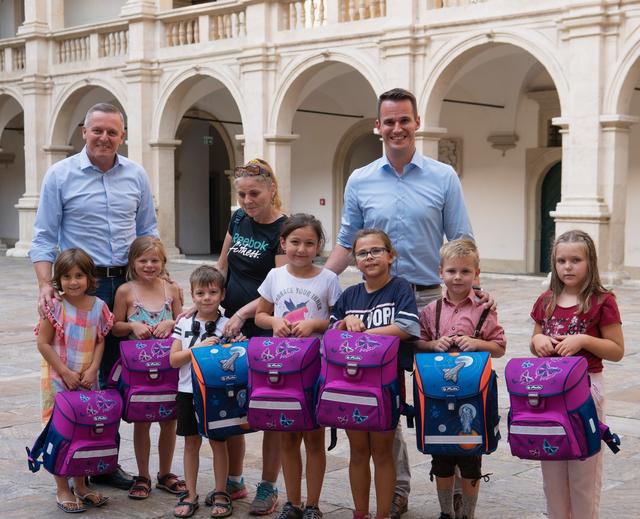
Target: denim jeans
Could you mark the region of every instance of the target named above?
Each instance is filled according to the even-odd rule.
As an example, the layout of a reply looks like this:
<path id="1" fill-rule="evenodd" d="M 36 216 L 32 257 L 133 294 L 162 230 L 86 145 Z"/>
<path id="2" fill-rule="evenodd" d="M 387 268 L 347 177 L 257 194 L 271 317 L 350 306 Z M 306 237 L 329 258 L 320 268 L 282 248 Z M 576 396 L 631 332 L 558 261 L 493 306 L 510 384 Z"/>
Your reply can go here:
<path id="1" fill-rule="evenodd" d="M 105 338 L 105 347 L 103 356 L 100 367 L 99 379 L 100 387 L 105 389 L 107 379 L 112 368 L 119 356 L 119 346 L 120 338 L 116 337 L 110 332 Z M 115 294 L 118 288 L 126 282 L 125 276 L 120 277 L 106 278 L 98 278 L 98 285 L 94 295 L 103 300 L 112 312 L 115 300 Z"/>

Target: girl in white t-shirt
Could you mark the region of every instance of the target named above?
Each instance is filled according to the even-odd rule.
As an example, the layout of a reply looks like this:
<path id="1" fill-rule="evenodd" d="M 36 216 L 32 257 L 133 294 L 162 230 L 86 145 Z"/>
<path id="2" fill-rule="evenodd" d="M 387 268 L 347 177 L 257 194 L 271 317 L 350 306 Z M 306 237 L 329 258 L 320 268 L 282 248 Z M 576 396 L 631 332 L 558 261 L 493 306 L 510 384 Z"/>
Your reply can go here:
<path id="1" fill-rule="evenodd" d="M 275 336 L 280 337 L 294 336 L 299 337 L 319 336 L 327 329 L 331 308 L 341 293 L 337 275 L 333 272 L 314 265 L 313 261 L 323 247 L 325 239 L 321 223 L 314 216 L 300 213 L 287 218 L 282 227 L 280 243 L 287 260 L 287 265 L 271 270 L 258 290 L 260 297 L 255 318 L 256 325 L 266 329 L 272 329 Z M 324 427 L 308 432 L 265 432 L 264 434 L 280 434 L 282 439 L 281 446 L 281 458 L 287 496 L 287 501 L 277 519 L 319 519 L 322 515 L 318 506 L 326 465 L 324 434 Z M 302 461 L 300 446 L 304 439 L 307 463 L 306 469 L 307 499 L 304 510 L 301 495 Z"/>

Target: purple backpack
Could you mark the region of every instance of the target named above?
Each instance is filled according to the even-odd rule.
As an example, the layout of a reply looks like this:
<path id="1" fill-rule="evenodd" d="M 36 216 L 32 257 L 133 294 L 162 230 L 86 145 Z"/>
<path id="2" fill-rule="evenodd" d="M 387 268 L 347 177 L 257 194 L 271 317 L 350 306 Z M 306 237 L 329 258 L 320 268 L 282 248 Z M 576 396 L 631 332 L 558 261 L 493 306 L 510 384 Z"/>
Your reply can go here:
<path id="1" fill-rule="evenodd" d="M 176 419 L 176 398 L 178 389 L 179 369 L 170 367 L 169 354 L 173 339 L 168 339 L 130 340 L 120 342 L 120 348 L 121 356 L 114 366 L 110 374 L 108 383 L 109 387 L 117 387 L 121 393 L 124 403 L 123 419 L 128 422 L 156 422 Z"/>
<path id="2" fill-rule="evenodd" d="M 591 393 L 586 360 L 583 356 L 569 357 L 516 358 L 506 364 L 505 375 L 511 406 L 508 417 L 508 441 L 513 455 L 524 459 L 547 460 L 563 460 L 584 459 L 599 452 L 601 440 L 605 441 L 614 453 L 619 451 L 620 438 L 610 432 L 607 426 L 599 421 Z"/>
<path id="3" fill-rule="evenodd" d="M 248 347 L 249 389 L 248 423 L 253 429 L 283 431 L 309 431 L 318 427 L 314 417 L 315 391 L 320 371 L 320 344 L 318 338 L 295 338 L 255 337 L 250 339 Z"/>
<path id="4" fill-rule="evenodd" d="M 112 472 L 117 469 L 117 462 L 120 439 L 118 431 L 123 407 L 121 398 L 117 390 L 88 391 L 63 391 L 56 394 L 52 416 L 31 449 L 27 449 L 29 469 L 33 472 L 37 472 L 43 463 L 47 471 L 57 476 L 68 477 L 75 477 L 98 475 Z M 43 455 L 43 461 L 38 460 Z"/>
<path id="5" fill-rule="evenodd" d="M 384 431 L 394 429 L 397 425 L 401 410 L 397 365 L 399 338 L 392 336 L 383 336 L 337 330 L 328 330 L 323 337 L 322 346 L 322 360 L 316 412 L 316 418 L 319 425 L 343 429 L 371 431 Z"/>

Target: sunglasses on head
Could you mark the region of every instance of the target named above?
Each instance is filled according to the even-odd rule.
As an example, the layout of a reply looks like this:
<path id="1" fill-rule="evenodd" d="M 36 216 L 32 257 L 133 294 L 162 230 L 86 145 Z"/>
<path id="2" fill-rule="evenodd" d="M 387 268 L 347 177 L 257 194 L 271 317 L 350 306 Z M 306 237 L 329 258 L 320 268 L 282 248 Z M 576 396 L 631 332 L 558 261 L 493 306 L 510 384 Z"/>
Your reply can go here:
<path id="1" fill-rule="evenodd" d="M 248 165 L 236 167 L 234 170 L 234 178 L 240 178 L 250 176 L 261 176 L 270 177 L 271 175 L 269 171 L 262 167 L 256 164 L 248 164 Z"/>

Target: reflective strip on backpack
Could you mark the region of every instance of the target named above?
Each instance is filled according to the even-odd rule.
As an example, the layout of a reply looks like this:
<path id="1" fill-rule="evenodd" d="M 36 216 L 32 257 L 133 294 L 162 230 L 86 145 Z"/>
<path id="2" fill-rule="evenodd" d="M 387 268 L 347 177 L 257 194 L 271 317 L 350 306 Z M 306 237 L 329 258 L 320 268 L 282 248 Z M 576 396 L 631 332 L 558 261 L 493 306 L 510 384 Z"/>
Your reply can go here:
<path id="1" fill-rule="evenodd" d="M 437 436 L 425 435 L 425 443 L 428 444 L 482 444 L 483 440 L 482 436 L 449 435 L 439 435 Z"/>
<path id="2" fill-rule="evenodd" d="M 246 415 L 243 417 L 212 421 L 208 422 L 208 429 L 212 430 L 234 426 L 244 425 L 248 423 Z"/>
<path id="3" fill-rule="evenodd" d="M 276 401 L 254 400 L 249 400 L 249 408 L 256 409 L 286 410 L 301 410 L 301 406 L 300 402 L 294 401 Z"/>
<path id="4" fill-rule="evenodd" d="M 378 407 L 378 403 L 376 397 L 369 397 L 346 394 L 329 392 L 324 392 L 321 396 L 321 400 L 325 400 L 335 402 L 353 404 L 366 405 L 374 407 Z"/>
<path id="5" fill-rule="evenodd" d="M 79 459 L 99 457 L 114 456 L 118 454 L 118 448 L 112 448 L 108 449 L 90 450 L 91 451 L 83 450 L 85 451 L 79 450 L 74 453 L 72 457 L 74 459 Z"/>
<path id="6" fill-rule="evenodd" d="M 558 435 L 565 436 L 566 434 L 565 429 L 561 426 L 537 426 L 515 425 L 511 425 L 509 432 L 513 434 L 520 434 L 541 436 L 552 435 Z"/>
<path id="7" fill-rule="evenodd" d="M 176 400 L 176 396 L 175 392 L 170 394 L 144 395 L 136 394 L 130 396 L 129 400 L 131 403 L 138 402 L 156 403 L 161 402 L 171 402 Z"/>

